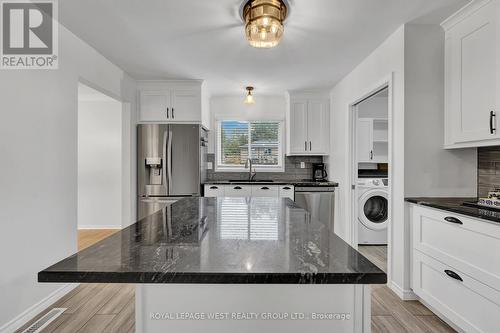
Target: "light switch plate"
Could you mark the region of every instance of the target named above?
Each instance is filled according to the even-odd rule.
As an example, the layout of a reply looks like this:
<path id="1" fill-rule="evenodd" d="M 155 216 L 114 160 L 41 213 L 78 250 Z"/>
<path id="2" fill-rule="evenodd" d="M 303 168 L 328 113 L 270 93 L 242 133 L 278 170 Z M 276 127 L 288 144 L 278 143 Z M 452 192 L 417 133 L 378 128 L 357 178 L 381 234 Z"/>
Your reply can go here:
<path id="1" fill-rule="evenodd" d="M 211 162 L 207 162 L 207 168 L 211 170 L 213 169 L 213 163 Z"/>
<path id="2" fill-rule="evenodd" d="M 300 162 L 300 168 L 303 169 L 306 167 L 305 164 L 305 162 Z"/>

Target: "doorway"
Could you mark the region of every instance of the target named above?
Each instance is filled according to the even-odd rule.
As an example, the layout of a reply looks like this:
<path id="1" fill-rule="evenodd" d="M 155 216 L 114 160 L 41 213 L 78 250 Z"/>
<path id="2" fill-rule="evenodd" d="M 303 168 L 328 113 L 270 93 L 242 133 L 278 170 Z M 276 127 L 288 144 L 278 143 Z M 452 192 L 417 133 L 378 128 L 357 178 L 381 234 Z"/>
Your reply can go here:
<path id="1" fill-rule="evenodd" d="M 122 137 L 122 103 L 115 99 L 80 82 L 78 88 L 78 212 L 77 217 L 79 233 L 85 233 L 85 230 L 105 230 L 120 229 L 122 225 L 122 177 L 123 173 L 122 152 L 123 146 Z"/>
<path id="2" fill-rule="evenodd" d="M 390 118 L 390 83 L 385 83 L 356 101 L 351 107 L 351 126 L 352 136 L 351 149 L 352 191 L 351 195 L 352 217 L 352 243 L 359 251 L 380 268 L 387 273 L 388 269 L 390 238 L 390 226 L 391 206 L 390 202 L 391 184 L 390 170 L 391 166 L 390 151 L 391 147 Z"/>

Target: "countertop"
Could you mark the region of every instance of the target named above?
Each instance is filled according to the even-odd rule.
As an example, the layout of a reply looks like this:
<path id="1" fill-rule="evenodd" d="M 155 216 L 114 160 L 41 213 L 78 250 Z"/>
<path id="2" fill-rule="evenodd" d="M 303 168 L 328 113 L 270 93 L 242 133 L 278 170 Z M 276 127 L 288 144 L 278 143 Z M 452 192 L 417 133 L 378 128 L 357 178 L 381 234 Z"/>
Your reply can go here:
<path id="1" fill-rule="evenodd" d="M 386 284 L 387 275 L 331 231 L 323 223 L 312 219 L 309 213 L 298 207 L 291 199 L 265 198 L 186 198 L 75 254 L 40 272 L 38 276 L 38 282 L 127 283 L 185 283 L 226 284 Z"/>
<path id="2" fill-rule="evenodd" d="M 217 180 L 212 181 L 207 181 L 203 184 L 208 185 L 290 185 L 306 187 L 337 187 L 340 185 L 336 182 L 324 181 L 320 181 L 322 182 L 317 181 L 307 180 L 278 180 L 266 182 L 262 181 L 249 182 L 244 180 L 239 181 Z"/>
<path id="3" fill-rule="evenodd" d="M 462 205 L 465 202 L 477 202 L 477 198 L 472 198 L 428 197 L 420 197 L 418 198 L 406 198 L 405 200 L 408 202 L 425 206 L 443 210 L 476 218 L 482 219 L 491 222 L 500 223 L 500 211 L 483 208 L 471 207 Z"/>

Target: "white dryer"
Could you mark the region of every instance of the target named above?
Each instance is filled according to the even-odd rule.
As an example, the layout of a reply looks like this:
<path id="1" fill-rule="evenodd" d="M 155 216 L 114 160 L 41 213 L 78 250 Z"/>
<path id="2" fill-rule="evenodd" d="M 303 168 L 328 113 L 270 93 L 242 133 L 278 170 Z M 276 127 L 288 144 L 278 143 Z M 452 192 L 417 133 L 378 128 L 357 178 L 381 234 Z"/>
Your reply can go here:
<path id="1" fill-rule="evenodd" d="M 388 202 L 388 179 L 384 178 L 360 178 L 358 181 L 358 212 L 357 216 L 358 230 L 358 242 L 361 246 L 363 244 L 370 245 L 378 245 L 387 244 L 388 212 L 389 207 Z"/>

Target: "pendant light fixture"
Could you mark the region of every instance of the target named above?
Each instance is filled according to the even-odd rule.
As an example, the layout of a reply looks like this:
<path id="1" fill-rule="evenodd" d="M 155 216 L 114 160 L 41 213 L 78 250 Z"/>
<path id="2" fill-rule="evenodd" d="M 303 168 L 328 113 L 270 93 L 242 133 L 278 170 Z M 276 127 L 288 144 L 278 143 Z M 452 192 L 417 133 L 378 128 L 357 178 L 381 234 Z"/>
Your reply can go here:
<path id="1" fill-rule="evenodd" d="M 250 86 L 246 87 L 247 94 L 244 100 L 244 103 L 248 105 L 255 104 L 255 100 L 253 95 L 252 94 L 253 89 L 254 91 L 254 87 Z"/>
<path id="2" fill-rule="evenodd" d="M 243 9 L 242 16 L 245 23 L 245 29 L 246 37 L 250 45 L 257 48 L 272 48 L 279 44 L 280 41 L 284 32 L 284 27 L 283 23 L 287 16 L 288 10 L 285 0 L 249 0 L 244 4 Z"/>

